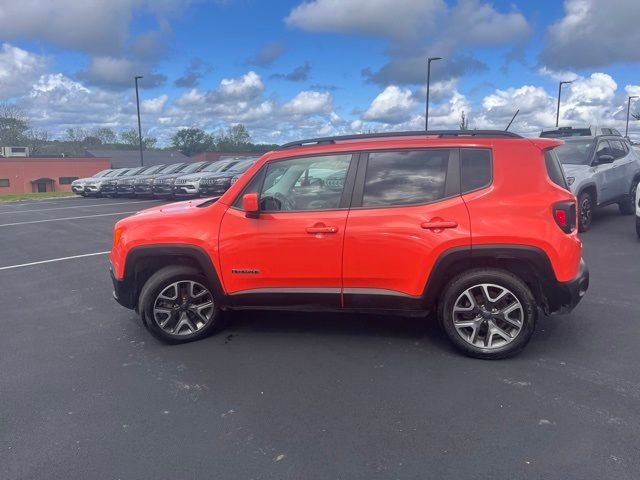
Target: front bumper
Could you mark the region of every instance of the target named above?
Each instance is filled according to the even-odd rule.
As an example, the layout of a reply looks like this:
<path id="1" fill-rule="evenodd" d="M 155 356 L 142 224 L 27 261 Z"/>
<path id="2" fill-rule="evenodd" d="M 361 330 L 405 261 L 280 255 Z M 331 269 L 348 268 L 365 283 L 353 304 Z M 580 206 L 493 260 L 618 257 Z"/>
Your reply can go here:
<path id="1" fill-rule="evenodd" d="M 82 194 L 84 191 L 84 186 L 82 185 L 76 185 L 71 187 L 72 191 L 77 194 Z"/>
<path id="2" fill-rule="evenodd" d="M 133 195 L 134 193 L 134 188 L 132 184 L 126 184 L 122 185 L 118 185 L 116 191 L 118 195 Z"/>
<path id="3" fill-rule="evenodd" d="M 153 188 L 151 184 L 136 184 L 134 187 L 134 191 L 135 195 L 152 195 L 153 193 Z"/>
<path id="4" fill-rule="evenodd" d="M 571 280 L 567 282 L 550 282 L 543 284 L 543 292 L 547 302 L 548 313 L 567 313 L 574 309 L 583 297 L 589 286 L 589 271 L 583 259 L 581 259 L 577 275 Z"/>
<path id="5" fill-rule="evenodd" d="M 198 189 L 196 186 L 189 184 L 181 184 L 179 185 L 174 185 L 173 190 L 173 196 L 198 196 Z"/>
<path id="6" fill-rule="evenodd" d="M 126 279 L 117 279 L 113 271 L 113 268 L 110 264 L 110 274 L 113 285 L 113 297 L 119 304 L 126 308 L 135 310 L 137 307 L 135 304 L 135 290 L 131 284 L 131 282 Z"/>
<path id="7" fill-rule="evenodd" d="M 229 187 L 228 185 L 220 186 L 222 185 L 201 184 L 199 188 L 199 192 L 200 196 L 207 197 L 217 197 L 223 195 Z"/>
<path id="8" fill-rule="evenodd" d="M 89 196 L 97 196 L 101 195 L 101 187 L 94 185 L 87 185 L 89 186 L 85 186 L 84 191 L 85 194 Z"/>
<path id="9" fill-rule="evenodd" d="M 153 185 L 152 191 L 154 196 L 158 196 L 169 197 L 173 195 L 173 186 L 169 184 L 162 184 L 158 185 Z"/>

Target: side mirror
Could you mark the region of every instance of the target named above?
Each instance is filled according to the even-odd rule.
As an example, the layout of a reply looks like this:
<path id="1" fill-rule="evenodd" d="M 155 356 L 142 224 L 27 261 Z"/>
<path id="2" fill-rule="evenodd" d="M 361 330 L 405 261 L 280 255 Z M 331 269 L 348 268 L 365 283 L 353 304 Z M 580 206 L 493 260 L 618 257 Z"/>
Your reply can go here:
<path id="1" fill-rule="evenodd" d="M 258 193 L 254 192 L 252 193 L 248 193 L 243 195 L 242 200 L 242 206 L 245 213 L 247 217 L 256 217 L 259 213 L 259 197 Z"/>
<path id="2" fill-rule="evenodd" d="M 597 159 L 597 163 L 600 164 L 606 164 L 614 162 L 615 158 L 611 155 L 605 154 L 602 155 L 600 155 Z"/>

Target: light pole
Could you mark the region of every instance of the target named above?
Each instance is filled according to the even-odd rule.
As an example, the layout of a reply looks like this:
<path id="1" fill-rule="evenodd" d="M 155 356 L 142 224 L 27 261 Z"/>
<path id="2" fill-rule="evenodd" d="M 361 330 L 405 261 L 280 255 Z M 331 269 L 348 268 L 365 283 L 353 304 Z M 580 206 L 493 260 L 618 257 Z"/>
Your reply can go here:
<path id="1" fill-rule="evenodd" d="M 139 139 L 139 143 L 140 157 L 141 167 L 144 164 L 143 159 L 143 147 L 141 131 L 140 107 L 139 98 L 138 80 L 143 78 L 143 76 L 134 76 L 135 84 L 136 95 L 137 113 L 138 127 Z"/>
<path id="2" fill-rule="evenodd" d="M 630 113 L 630 104 L 631 100 L 635 98 L 639 98 L 639 96 L 635 95 L 637 96 L 629 96 L 628 99 L 628 106 L 627 110 L 626 121 L 625 138 L 628 138 L 629 117 Z"/>
<path id="3" fill-rule="evenodd" d="M 559 124 L 559 117 L 560 107 L 561 95 L 562 85 L 566 84 L 570 84 L 574 82 L 572 81 L 560 81 L 559 84 L 558 96 L 557 105 L 556 126 L 557 128 Z"/>
<path id="4" fill-rule="evenodd" d="M 428 131 L 429 103 L 430 89 L 430 80 L 431 62 L 434 61 L 441 60 L 443 57 L 430 57 L 428 58 L 427 81 L 426 101 L 425 120 L 425 131 Z"/>

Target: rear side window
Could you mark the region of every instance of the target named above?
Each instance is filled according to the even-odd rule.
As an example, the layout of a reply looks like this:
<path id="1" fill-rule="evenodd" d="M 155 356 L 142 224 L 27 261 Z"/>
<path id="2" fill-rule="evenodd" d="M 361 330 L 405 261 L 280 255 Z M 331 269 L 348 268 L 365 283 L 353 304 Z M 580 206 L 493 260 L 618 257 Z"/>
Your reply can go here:
<path id="1" fill-rule="evenodd" d="M 483 188 L 491 184 L 492 178 L 492 170 L 491 151 L 487 149 L 467 149 L 465 148 L 460 150 L 461 186 L 461 192 L 466 193 Z"/>
<path id="2" fill-rule="evenodd" d="M 445 194 L 446 175 L 450 151 L 446 149 L 433 149 L 431 150 L 411 150 L 380 152 L 374 152 L 369 154 L 365 178 L 362 205 L 364 207 L 396 206 L 428 203 L 443 198 Z"/>
<path id="3" fill-rule="evenodd" d="M 559 186 L 568 190 L 569 189 L 565 178 L 564 172 L 555 151 L 551 150 L 546 150 L 544 154 L 546 168 L 548 175 L 552 182 Z"/>

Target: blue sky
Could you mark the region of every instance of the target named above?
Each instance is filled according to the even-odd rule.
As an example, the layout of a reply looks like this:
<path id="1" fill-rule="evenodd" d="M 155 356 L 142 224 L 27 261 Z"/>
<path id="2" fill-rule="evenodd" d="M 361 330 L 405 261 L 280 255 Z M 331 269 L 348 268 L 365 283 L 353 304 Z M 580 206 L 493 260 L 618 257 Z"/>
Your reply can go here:
<path id="1" fill-rule="evenodd" d="M 95 128 L 107 125 L 117 131 L 136 126 L 132 76 L 142 74 L 143 127 L 166 145 L 175 130 L 193 125 L 212 132 L 236 123 L 245 123 L 256 141 L 279 142 L 301 137 L 354 132 L 417 129 L 424 125 L 424 97 L 427 55 L 446 57 L 433 65 L 430 127 L 439 128 L 456 127 L 463 110 L 474 128 L 503 128 L 517 107 L 522 111 L 512 129 L 531 136 L 555 121 L 555 99 L 558 79 L 576 80 L 564 93 L 562 120 L 564 124 L 608 124 L 624 127 L 626 96 L 640 93 L 638 73 L 640 34 L 635 22 L 640 16 L 640 3 L 636 0 L 576 0 L 514 1 L 452 0 L 301 0 L 281 1 L 233 0 L 206 1 L 162 0 L 31 0 L 0 5 L 0 101 L 15 103 L 27 111 L 35 126 L 49 130 L 54 138 L 70 127 Z M 632 133 L 640 132 L 640 125 L 631 124 Z"/>

